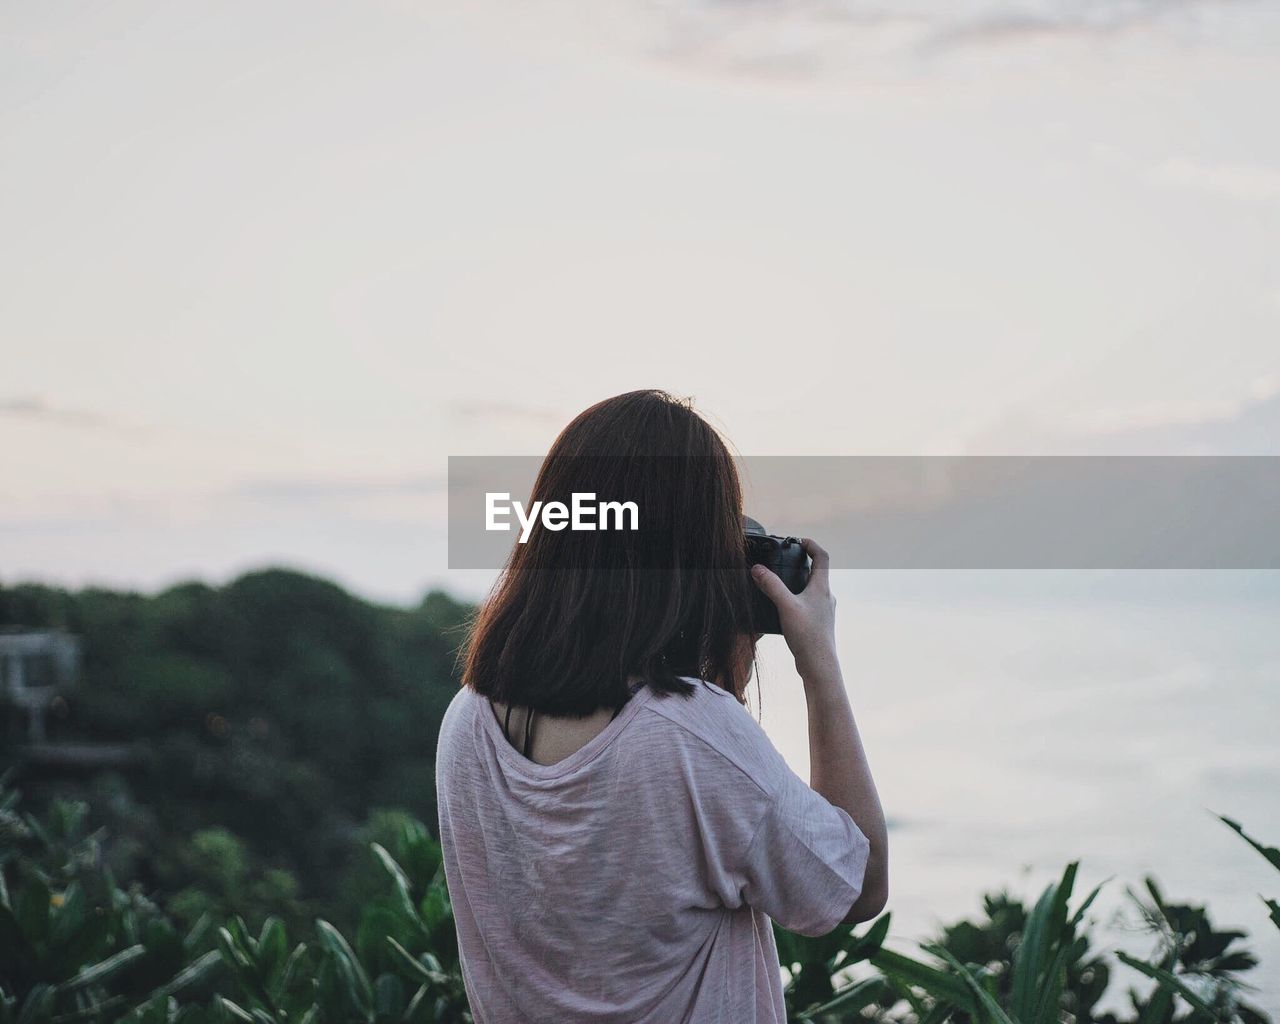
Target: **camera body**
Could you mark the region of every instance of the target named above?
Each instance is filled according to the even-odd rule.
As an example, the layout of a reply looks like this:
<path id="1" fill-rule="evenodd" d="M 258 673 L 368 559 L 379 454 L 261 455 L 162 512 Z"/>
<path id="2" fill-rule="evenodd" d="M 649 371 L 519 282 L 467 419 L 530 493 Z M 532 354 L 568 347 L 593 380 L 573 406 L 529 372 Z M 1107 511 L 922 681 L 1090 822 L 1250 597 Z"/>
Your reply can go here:
<path id="1" fill-rule="evenodd" d="M 799 594 L 807 584 L 810 573 L 810 560 L 800 540 L 796 537 L 769 535 L 759 522 L 744 516 L 744 531 L 748 566 L 763 564 L 777 575 L 792 593 Z M 767 595 L 757 588 L 752 593 L 751 626 L 752 632 L 764 634 L 781 634 L 781 628 L 777 608 Z"/>

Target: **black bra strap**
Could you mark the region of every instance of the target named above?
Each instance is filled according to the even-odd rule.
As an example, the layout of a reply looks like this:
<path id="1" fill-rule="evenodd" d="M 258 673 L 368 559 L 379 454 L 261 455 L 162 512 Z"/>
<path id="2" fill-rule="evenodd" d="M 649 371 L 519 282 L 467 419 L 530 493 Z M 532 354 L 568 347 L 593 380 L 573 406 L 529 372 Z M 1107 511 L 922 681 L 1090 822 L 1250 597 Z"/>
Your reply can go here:
<path id="1" fill-rule="evenodd" d="M 529 710 L 525 725 L 525 733 L 522 751 L 524 757 L 529 758 L 532 742 L 533 711 Z M 508 739 L 511 740 L 510 721 L 512 709 L 512 704 L 508 703 L 505 714 L 504 723 L 504 732 Z M 644 680 L 629 687 L 628 700 L 638 692 L 644 685 Z M 624 704 L 615 709 L 610 719 L 611 723 L 618 715 L 626 705 Z"/>

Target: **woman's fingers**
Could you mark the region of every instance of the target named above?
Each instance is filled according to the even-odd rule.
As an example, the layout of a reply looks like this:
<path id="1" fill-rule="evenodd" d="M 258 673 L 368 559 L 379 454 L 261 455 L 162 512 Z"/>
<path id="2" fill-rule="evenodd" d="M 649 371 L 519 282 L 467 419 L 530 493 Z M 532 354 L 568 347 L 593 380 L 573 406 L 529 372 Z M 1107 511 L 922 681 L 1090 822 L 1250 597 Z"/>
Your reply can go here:
<path id="1" fill-rule="evenodd" d="M 754 582 L 770 599 L 774 604 L 780 608 L 794 597 L 783 581 L 772 571 L 762 564 L 755 564 L 751 570 L 751 575 Z"/>
<path id="2" fill-rule="evenodd" d="M 823 586 L 829 586 L 829 573 L 830 557 L 828 552 L 812 538 L 802 538 L 802 544 L 806 552 L 812 560 L 811 579 L 816 577 Z"/>

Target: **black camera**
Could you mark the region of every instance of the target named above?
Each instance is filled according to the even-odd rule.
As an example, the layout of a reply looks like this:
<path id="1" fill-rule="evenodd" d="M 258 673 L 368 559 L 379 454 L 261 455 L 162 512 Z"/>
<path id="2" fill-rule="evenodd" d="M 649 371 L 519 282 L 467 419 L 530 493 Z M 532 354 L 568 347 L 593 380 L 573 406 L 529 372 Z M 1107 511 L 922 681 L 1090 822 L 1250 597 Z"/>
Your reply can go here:
<path id="1" fill-rule="evenodd" d="M 763 564 L 777 575 L 792 593 L 799 594 L 807 584 L 810 573 L 810 560 L 800 540 L 795 537 L 782 537 L 768 534 L 759 522 L 744 516 L 744 531 L 748 565 Z M 781 629 L 777 608 L 767 595 L 755 588 L 752 595 L 751 628 L 754 633 L 781 634 Z"/>

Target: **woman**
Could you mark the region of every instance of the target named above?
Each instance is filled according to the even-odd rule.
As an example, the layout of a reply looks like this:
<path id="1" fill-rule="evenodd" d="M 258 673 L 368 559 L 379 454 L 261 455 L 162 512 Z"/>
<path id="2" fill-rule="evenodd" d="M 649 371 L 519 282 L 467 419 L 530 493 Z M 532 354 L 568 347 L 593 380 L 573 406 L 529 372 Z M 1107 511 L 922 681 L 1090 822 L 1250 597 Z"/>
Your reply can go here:
<path id="1" fill-rule="evenodd" d="M 638 391 L 608 399 L 581 413 L 560 435 L 539 472 L 532 500 L 564 500 L 574 492 L 636 499 L 644 526 L 638 531 L 537 531 L 515 550 L 479 616 L 467 650 L 463 686 L 445 715 L 436 756 L 440 833 L 468 995 L 477 1022 L 752 1023 L 785 1021 L 779 964 L 770 921 L 809 936 L 872 918 L 882 910 L 887 896 L 887 828 L 837 663 L 828 553 L 807 539 L 813 575 L 799 596 L 762 566 L 748 572 L 743 541 L 741 491 L 732 458 L 718 434 L 686 404 L 658 391 Z M 803 685 L 809 719 L 810 785 L 791 771 L 743 704 L 755 653 L 749 613 L 754 585 L 773 600 Z"/>

